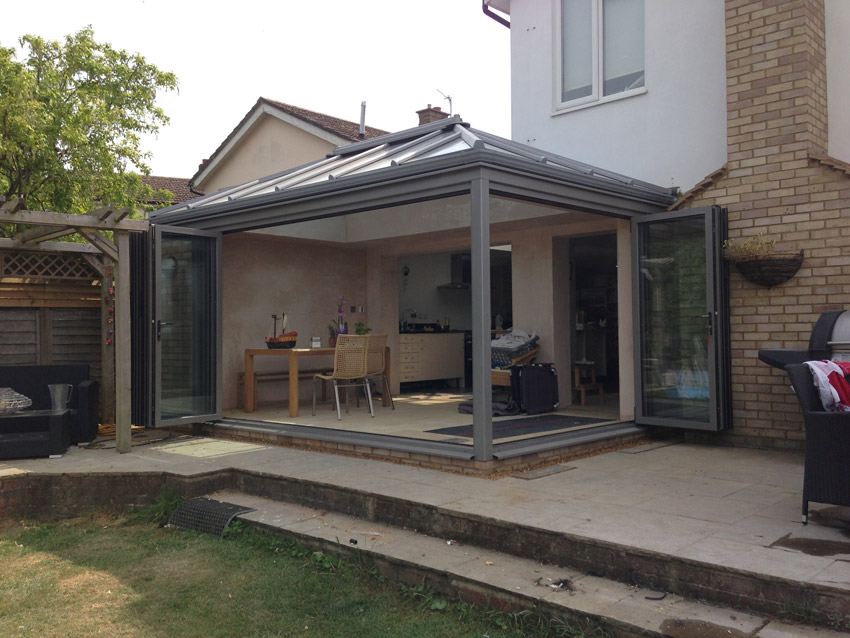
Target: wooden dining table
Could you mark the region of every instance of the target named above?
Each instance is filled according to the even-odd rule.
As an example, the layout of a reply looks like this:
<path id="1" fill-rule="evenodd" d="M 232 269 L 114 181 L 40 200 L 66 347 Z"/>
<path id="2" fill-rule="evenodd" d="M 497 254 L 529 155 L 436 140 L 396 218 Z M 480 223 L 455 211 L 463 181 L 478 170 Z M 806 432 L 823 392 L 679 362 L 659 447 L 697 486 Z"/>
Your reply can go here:
<path id="1" fill-rule="evenodd" d="M 245 398 L 245 412 L 255 412 L 257 397 L 256 380 L 254 374 L 255 357 L 272 357 L 285 358 L 288 362 L 289 386 L 289 417 L 295 417 L 299 416 L 299 360 L 303 357 L 314 357 L 318 356 L 333 357 L 336 349 L 328 346 L 318 348 L 298 348 L 282 349 L 260 348 L 249 348 L 245 350 L 244 388 Z M 390 381 L 390 348 L 386 347 L 385 357 L 386 367 L 385 374 Z M 388 408 L 391 404 L 390 398 L 387 392 L 382 392 L 382 405 Z"/>

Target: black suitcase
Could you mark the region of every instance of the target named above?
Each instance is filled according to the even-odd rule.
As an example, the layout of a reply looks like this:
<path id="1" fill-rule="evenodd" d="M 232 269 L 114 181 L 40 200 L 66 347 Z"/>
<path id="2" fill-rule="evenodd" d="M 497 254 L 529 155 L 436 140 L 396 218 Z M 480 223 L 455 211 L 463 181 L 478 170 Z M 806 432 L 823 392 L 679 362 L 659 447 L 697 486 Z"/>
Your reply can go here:
<path id="1" fill-rule="evenodd" d="M 521 412 L 528 414 L 537 414 L 552 411 L 559 407 L 559 398 L 557 371 L 551 363 L 518 364 L 511 368 L 511 390 L 513 399 L 519 406 Z"/>

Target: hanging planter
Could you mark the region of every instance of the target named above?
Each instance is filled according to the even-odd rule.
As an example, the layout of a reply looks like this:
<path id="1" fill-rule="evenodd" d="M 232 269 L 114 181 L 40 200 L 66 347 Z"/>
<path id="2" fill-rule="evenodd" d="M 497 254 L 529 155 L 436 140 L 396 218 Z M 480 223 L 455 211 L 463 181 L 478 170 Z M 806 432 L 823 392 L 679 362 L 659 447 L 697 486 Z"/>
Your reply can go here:
<path id="1" fill-rule="evenodd" d="M 801 266 L 803 259 L 803 251 L 775 251 L 773 247 L 776 240 L 767 240 L 760 234 L 742 242 L 727 240 L 724 244 L 724 257 L 733 263 L 744 278 L 751 282 L 761 286 L 772 287 L 786 282 L 796 274 Z"/>
<path id="2" fill-rule="evenodd" d="M 803 250 L 796 253 L 791 252 L 785 253 L 775 253 L 770 257 L 736 261 L 735 266 L 744 278 L 753 283 L 764 286 L 771 287 L 781 284 L 789 280 L 798 272 L 803 260 Z"/>

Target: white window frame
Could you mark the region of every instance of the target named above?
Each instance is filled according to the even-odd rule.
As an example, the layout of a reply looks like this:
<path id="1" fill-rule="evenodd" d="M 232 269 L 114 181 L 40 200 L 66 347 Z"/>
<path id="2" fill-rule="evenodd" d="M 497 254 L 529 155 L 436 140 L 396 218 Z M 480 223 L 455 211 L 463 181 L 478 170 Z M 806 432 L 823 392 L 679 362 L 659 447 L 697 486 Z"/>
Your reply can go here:
<path id="1" fill-rule="evenodd" d="M 564 102 L 562 101 L 563 57 L 562 0 L 554 0 L 553 5 L 553 52 L 554 56 L 553 71 L 553 115 L 561 114 L 643 94 L 647 92 L 645 80 L 644 86 L 606 96 L 602 95 L 603 77 L 604 70 L 603 47 L 602 5 L 605 0 L 592 0 L 592 71 L 593 81 L 591 95 Z M 646 72 L 646 53 L 644 49 L 644 75 Z"/>

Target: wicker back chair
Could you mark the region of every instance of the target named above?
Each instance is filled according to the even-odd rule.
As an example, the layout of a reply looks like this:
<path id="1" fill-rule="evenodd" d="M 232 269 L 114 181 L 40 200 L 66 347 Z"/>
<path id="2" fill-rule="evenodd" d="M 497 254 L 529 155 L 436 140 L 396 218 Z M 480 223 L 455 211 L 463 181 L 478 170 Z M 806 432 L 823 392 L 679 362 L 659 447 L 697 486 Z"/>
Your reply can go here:
<path id="1" fill-rule="evenodd" d="M 810 370 L 805 364 L 790 364 L 786 368 L 803 412 L 806 445 L 802 510 L 802 520 L 805 525 L 808 521 L 808 501 L 845 506 L 850 506 L 850 471 L 847 466 L 850 459 L 850 412 L 825 412 Z"/>
<path id="2" fill-rule="evenodd" d="M 379 377 L 378 383 L 383 385 L 384 390 L 390 398 L 392 409 L 394 409 L 394 403 L 386 374 L 386 343 L 388 338 L 388 334 L 377 334 L 375 335 L 370 335 L 370 339 L 368 352 L 367 377 Z"/>
<path id="3" fill-rule="evenodd" d="M 338 420 L 342 420 L 339 393 L 339 388 L 355 387 L 364 388 L 366 392 L 371 416 L 375 416 L 369 384 L 366 380 L 367 372 L 370 337 L 366 335 L 352 335 L 342 334 L 337 337 L 334 355 L 334 369 L 331 375 L 320 373 L 314 375 L 312 410 L 314 417 L 316 412 L 316 393 L 318 381 L 333 381 L 335 400 Z M 348 410 L 348 394 L 346 391 L 346 413 Z"/>

